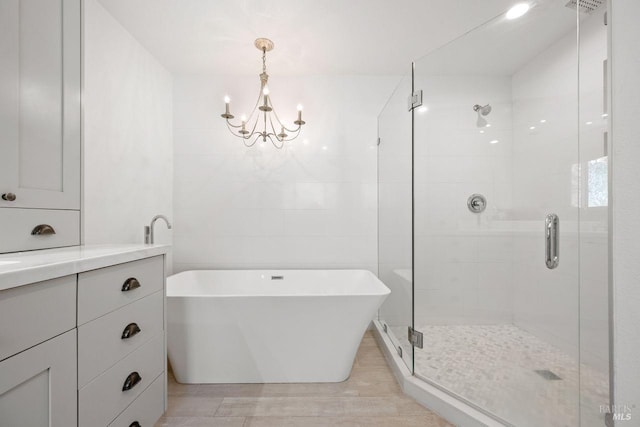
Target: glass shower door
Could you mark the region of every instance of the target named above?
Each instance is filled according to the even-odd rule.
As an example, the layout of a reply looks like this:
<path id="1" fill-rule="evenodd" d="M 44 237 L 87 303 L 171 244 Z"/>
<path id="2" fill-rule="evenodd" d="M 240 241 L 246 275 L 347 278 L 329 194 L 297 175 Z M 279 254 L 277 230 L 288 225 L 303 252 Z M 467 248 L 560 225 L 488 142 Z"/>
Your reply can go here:
<path id="1" fill-rule="evenodd" d="M 415 328 L 424 334 L 424 348 L 415 350 L 415 374 L 505 423 L 520 426 L 580 426 L 579 242 L 580 178 L 578 98 L 577 11 L 561 2 L 540 1 L 519 19 L 509 19 L 503 15 L 415 62 L 414 89 L 423 91 L 424 107 L 414 113 L 414 282 Z"/>
<path id="2" fill-rule="evenodd" d="M 411 90 L 411 75 L 407 75 L 401 81 L 378 118 L 378 198 L 379 278 L 392 290 L 379 312 L 379 319 L 398 352 L 411 372 L 413 372 L 413 350 L 407 339 L 407 328 L 413 325 L 412 217 L 412 126 L 411 113 L 407 107 L 407 98 Z"/>

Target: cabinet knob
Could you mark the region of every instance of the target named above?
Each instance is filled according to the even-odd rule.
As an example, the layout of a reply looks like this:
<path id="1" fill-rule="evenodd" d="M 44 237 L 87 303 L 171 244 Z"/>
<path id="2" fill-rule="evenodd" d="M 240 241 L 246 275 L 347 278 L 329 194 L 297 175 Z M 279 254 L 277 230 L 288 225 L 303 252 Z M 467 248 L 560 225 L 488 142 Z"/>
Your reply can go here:
<path id="1" fill-rule="evenodd" d="M 121 292 L 127 292 L 138 288 L 142 286 L 141 285 L 140 283 L 136 278 L 132 277 L 127 279 L 122 286 Z"/>
<path id="2" fill-rule="evenodd" d="M 141 332 L 141 330 L 139 326 L 135 323 L 129 323 L 125 328 L 122 333 L 121 339 L 128 339 L 136 335 Z"/>
<path id="3" fill-rule="evenodd" d="M 141 382 L 142 381 L 142 377 L 140 376 L 138 372 L 131 372 L 133 373 L 129 374 L 125 380 L 124 385 L 123 383 L 122 391 L 127 391 L 131 389 Z"/>
<path id="4" fill-rule="evenodd" d="M 5 193 L 1 196 L 3 200 L 8 201 L 15 201 L 16 199 L 16 195 L 13 193 Z"/>
<path id="5" fill-rule="evenodd" d="M 137 421 L 133 421 L 135 422 L 131 423 L 129 427 L 141 427 L 141 424 Z"/>
<path id="6" fill-rule="evenodd" d="M 39 225 L 38 225 L 32 230 L 31 235 L 51 235 L 56 234 L 55 229 L 51 226 L 47 224 L 41 224 Z"/>

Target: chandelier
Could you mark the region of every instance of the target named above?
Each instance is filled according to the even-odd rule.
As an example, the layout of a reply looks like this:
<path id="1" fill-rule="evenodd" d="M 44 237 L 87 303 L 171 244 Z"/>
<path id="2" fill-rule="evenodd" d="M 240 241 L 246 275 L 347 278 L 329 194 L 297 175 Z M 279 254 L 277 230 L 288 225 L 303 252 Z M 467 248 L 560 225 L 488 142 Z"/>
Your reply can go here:
<path id="1" fill-rule="evenodd" d="M 284 125 L 278 116 L 271 101 L 270 92 L 267 84 L 269 76 L 266 71 L 266 53 L 274 48 L 274 44 L 271 40 L 264 38 L 257 38 L 254 44 L 256 48 L 262 51 L 262 59 L 263 67 L 260 76 L 261 86 L 256 103 L 249 117 L 243 115 L 240 120 L 240 124 L 235 124 L 229 121 L 235 117 L 230 112 L 230 98 L 225 96 L 225 113 L 220 115 L 225 119 L 228 128 L 233 135 L 242 139 L 245 146 L 252 147 L 260 138 L 264 142 L 268 140 L 278 149 L 283 148 L 285 143 L 294 139 L 299 135 L 302 127 L 306 123 L 302 119 L 302 105 L 297 105 L 298 117 L 293 123 L 298 127 L 291 129 Z"/>

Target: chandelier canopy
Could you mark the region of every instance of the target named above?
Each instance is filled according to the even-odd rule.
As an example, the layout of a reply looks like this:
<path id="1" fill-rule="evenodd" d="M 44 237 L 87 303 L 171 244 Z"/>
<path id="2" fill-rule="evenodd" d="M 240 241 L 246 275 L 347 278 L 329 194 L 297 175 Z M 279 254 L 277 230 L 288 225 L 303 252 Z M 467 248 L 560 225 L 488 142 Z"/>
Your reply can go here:
<path id="1" fill-rule="evenodd" d="M 262 51 L 262 59 L 263 67 L 260 76 L 261 86 L 256 103 L 249 117 L 243 115 L 240 120 L 241 124 L 235 124 L 230 121 L 235 117 L 230 112 L 230 97 L 225 95 L 225 112 L 221 115 L 225 120 L 230 131 L 234 136 L 241 138 L 247 147 L 252 147 L 260 138 L 264 143 L 268 139 L 276 148 L 280 149 L 284 147 L 285 142 L 295 139 L 300 133 L 302 127 L 306 122 L 302 120 L 302 105 L 298 105 L 297 109 L 298 113 L 297 119 L 293 122 L 297 127 L 291 129 L 284 125 L 278 116 L 272 103 L 268 83 L 269 76 L 266 70 L 266 53 L 274 48 L 274 44 L 271 40 L 264 38 L 255 39 L 255 47 Z"/>

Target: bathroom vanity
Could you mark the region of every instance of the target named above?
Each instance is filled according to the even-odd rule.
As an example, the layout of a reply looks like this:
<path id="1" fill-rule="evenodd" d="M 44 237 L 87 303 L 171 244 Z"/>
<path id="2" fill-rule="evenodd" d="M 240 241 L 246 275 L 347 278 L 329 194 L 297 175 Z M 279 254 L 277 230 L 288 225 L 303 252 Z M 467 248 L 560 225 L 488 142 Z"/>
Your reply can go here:
<path id="1" fill-rule="evenodd" d="M 153 426 L 166 409 L 165 297 L 165 257 L 168 245 L 102 245 L 98 246 L 80 246 L 0 255 L 0 418 L 2 426 L 85 426 L 89 427 L 110 426 L 137 427 Z"/>

